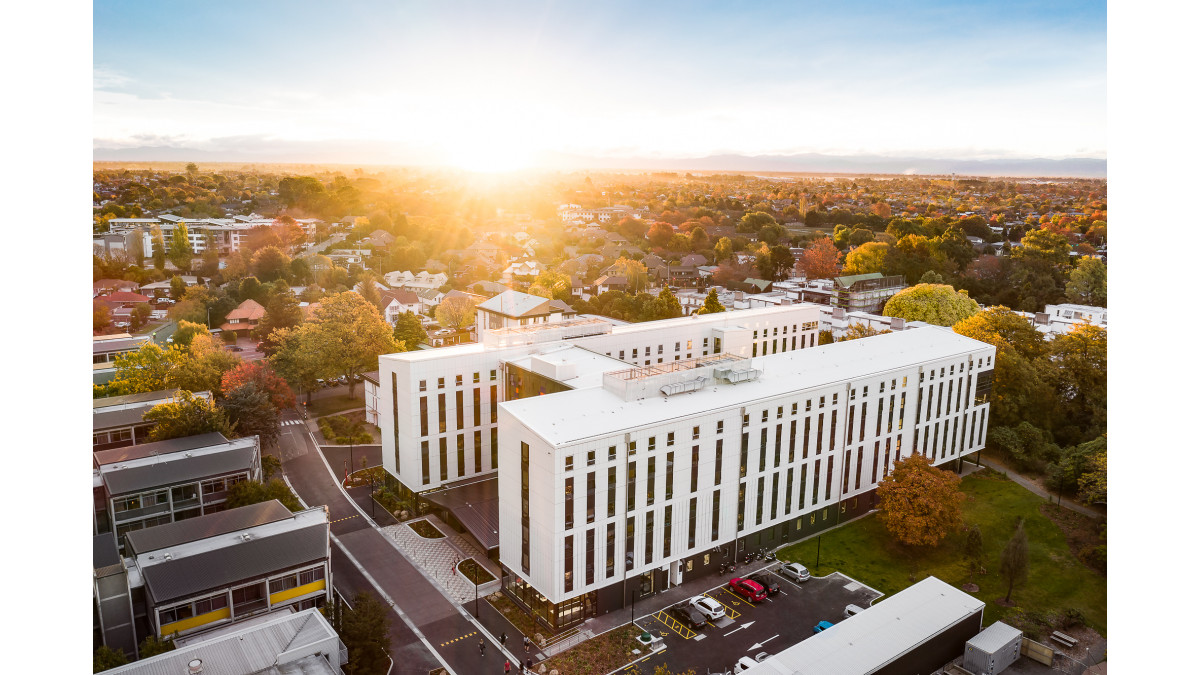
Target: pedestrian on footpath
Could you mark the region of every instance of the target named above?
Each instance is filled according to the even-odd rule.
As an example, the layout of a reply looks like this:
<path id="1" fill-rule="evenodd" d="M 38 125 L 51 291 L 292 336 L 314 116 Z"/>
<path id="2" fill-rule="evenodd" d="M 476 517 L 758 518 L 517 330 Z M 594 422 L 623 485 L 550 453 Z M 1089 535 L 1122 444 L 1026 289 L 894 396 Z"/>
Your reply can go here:
<path id="1" fill-rule="evenodd" d="M 509 675 L 511 672 L 511 665 L 510 663 L 507 659 L 504 665 L 504 671 L 505 675 Z"/>
<path id="2" fill-rule="evenodd" d="M 502 649 L 505 645 L 507 638 L 506 633 L 502 632 L 499 638 Z"/>
<path id="3" fill-rule="evenodd" d="M 479 643 L 479 652 L 482 657 L 485 653 L 485 644 L 483 638 L 480 638 Z"/>
<path id="4" fill-rule="evenodd" d="M 530 640 L 527 636 L 523 636 L 523 644 L 525 653 L 529 653 L 530 644 Z"/>
<path id="5" fill-rule="evenodd" d="M 527 672 L 532 674 L 534 672 L 532 658 L 530 657 L 525 660 L 525 668 Z"/>

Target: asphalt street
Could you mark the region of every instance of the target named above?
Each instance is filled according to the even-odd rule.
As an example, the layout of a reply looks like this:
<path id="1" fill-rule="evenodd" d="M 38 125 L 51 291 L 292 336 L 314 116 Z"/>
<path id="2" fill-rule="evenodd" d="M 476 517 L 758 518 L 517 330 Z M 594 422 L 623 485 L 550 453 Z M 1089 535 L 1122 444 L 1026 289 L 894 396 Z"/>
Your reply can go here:
<path id="1" fill-rule="evenodd" d="M 402 645 L 402 651 L 394 651 L 392 656 L 418 654 L 408 660 L 417 664 L 438 663 L 438 657 L 458 675 L 492 671 L 503 672 L 504 657 L 490 635 L 486 636 L 484 655 L 480 656 L 479 643 L 481 636 L 475 624 L 468 620 L 464 611 L 449 600 L 381 534 L 371 527 L 345 495 L 323 460 L 313 438 L 304 425 L 285 423 L 300 418 L 297 412 L 287 411 L 282 428 L 279 451 L 282 456 L 284 472 L 296 493 L 309 505 L 323 504 L 329 509 L 335 563 L 334 586 L 345 598 L 351 598 L 357 590 L 368 587 L 384 605 L 391 605 L 412 623 L 411 628 L 398 616 L 392 623 L 392 645 Z M 438 656 L 418 639 L 423 636 Z"/>

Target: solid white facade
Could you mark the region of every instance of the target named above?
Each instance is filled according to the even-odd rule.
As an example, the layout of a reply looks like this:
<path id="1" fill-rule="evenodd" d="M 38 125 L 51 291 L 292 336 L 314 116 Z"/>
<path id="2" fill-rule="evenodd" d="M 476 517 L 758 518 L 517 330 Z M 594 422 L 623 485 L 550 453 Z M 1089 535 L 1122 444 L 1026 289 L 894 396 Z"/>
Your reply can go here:
<path id="1" fill-rule="evenodd" d="M 919 452 L 941 465 L 983 448 L 989 405 L 976 397 L 977 375 L 992 371 L 995 348 L 935 326 L 819 347 L 752 357 L 749 342 L 720 354 L 743 356 L 715 363 L 716 357 L 677 364 L 690 367 L 671 372 L 644 368 L 605 375 L 603 386 L 507 402 L 499 406 L 500 561 L 555 604 L 622 581 L 630 559 L 629 577 L 669 568 L 669 584 L 680 583 L 683 560 L 776 525 L 798 533 L 837 517 L 836 506 L 873 490 L 898 459 Z M 780 319 L 790 312 L 784 308 L 712 315 L 732 319 Z M 638 339 L 615 335 L 581 339 L 575 343 L 621 341 L 627 360 Z M 816 316 L 816 306 L 801 305 L 789 311 Z M 675 329 L 680 341 L 700 342 Z"/>

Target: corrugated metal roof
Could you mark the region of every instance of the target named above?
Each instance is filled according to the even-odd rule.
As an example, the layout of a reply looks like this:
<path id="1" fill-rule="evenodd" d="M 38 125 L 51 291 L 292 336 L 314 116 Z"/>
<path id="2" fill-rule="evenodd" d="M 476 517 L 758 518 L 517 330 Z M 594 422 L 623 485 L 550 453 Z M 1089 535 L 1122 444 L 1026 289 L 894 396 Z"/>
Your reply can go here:
<path id="1" fill-rule="evenodd" d="M 873 273 L 835 277 L 834 280 L 843 287 L 851 287 L 856 281 L 871 279 L 879 279 L 883 278 L 882 273 L 877 272 Z"/>
<path id="2" fill-rule="evenodd" d="M 1022 631 L 1002 622 L 997 621 L 966 643 L 982 652 L 995 653 L 1009 644 L 1016 638 L 1022 636 Z"/>
<path id="3" fill-rule="evenodd" d="M 151 336 L 140 336 L 136 337 L 123 338 L 93 342 L 93 355 L 97 354 L 121 351 L 132 349 L 136 349 L 149 340 Z"/>
<path id="4" fill-rule="evenodd" d="M 915 646 L 935 636 L 948 627 L 984 609 L 985 603 L 934 577 L 929 577 L 845 620 L 789 648 L 747 671 L 747 675 L 767 675 L 781 673 L 796 675 L 863 675 L 874 672 Z"/>
<path id="5" fill-rule="evenodd" d="M 153 464 L 112 470 L 101 474 L 110 495 L 118 495 L 177 484 L 248 469 L 252 466 L 255 449 L 250 446 L 225 451 L 187 457 L 175 456 Z"/>
<path id="6" fill-rule="evenodd" d="M 100 570 L 115 565 L 121 564 L 121 558 L 118 551 L 115 533 L 109 532 L 93 536 L 93 570 Z"/>
<path id="7" fill-rule="evenodd" d="M 498 478 L 493 477 L 488 479 L 475 481 L 468 484 L 422 495 L 431 501 L 451 511 L 464 527 L 487 549 L 499 547 L 499 537 Z"/>
<path id="8" fill-rule="evenodd" d="M 141 458 L 187 451 L 230 443 L 228 439 L 218 432 L 202 434 L 100 451 L 94 453 L 97 465 L 102 466 L 109 465 Z"/>
<path id="9" fill-rule="evenodd" d="M 131 555 L 136 555 L 228 533 L 291 518 L 293 513 L 278 500 L 272 500 L 144 529 L 132 531 L 126 535 Z"/>
<path id="10" fill-rule="evenodd" d="M 224 631 L 217 637 L 181 646 L 174 650 L 107 671 L 115 675 L 182 675 L 188 673 L 188 663 L 195 659 L 201 660 L 204 674 L 239 675 L 299 673 L 333 674 L 342 672 L 328 662 L 321 652 L 330 653 L 334 660 L 338 659 L 337 649 L 340 645 L 333 630 L 315 608 L 301 612 L 281 614 L 277 620 L 240 630 Z"/>
<path id="11" fill-rule="evenodd" d="M 224 588 L 240 581 L 261 577 L 274 572 L 307 563 L 325 559 L 328 545 L 328 523 L 324 522 L 313 526 L 282 532 L 268 537 L 256 538 L 218 549 L 146 566 L 141 571 L 149 591 L 156 604 L 194 595 L 206 590 Z"/>
<path id="12" fill-rule="evenodd" d="M 158 403 L 150 402 L 141 406 L 115 410 L 107 412 L 96 412 L 93 416 L 93 431 L 97 431 L 117 427 L 123 427 L 141 423 L 146 412 Z"/>
<path id="13" fill-rule="evenodd" d="M 180 389 L 167 389 L 162 390 L 118 396 L 107 397 L 93 400 L 93 410 L 97 409 L 170 399 L 177 395 Z"/>

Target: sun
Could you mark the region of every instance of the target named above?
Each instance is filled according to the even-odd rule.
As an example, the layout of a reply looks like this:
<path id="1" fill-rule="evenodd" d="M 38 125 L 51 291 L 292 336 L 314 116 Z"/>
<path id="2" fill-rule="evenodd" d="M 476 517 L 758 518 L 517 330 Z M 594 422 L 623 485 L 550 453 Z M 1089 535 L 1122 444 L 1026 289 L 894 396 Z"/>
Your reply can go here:
<path id="1" fill-rule="evenodd" d="M 516 171 L 530 167 L 532 158 L 529 149 L 503 139 L 488 138 L 475 141 L 458 143 L 448 149 L 449 163 L 464 170 L 483 173 L 499 173 Z"/>

